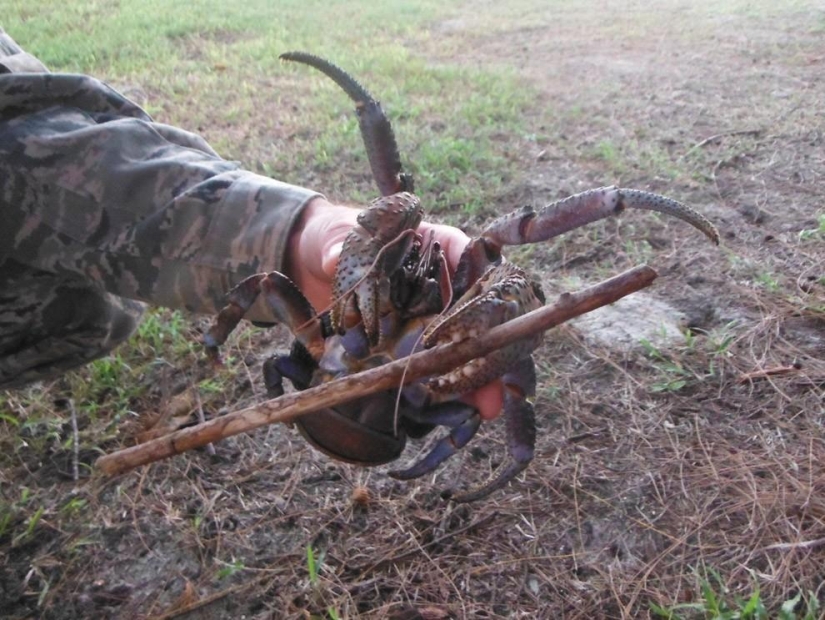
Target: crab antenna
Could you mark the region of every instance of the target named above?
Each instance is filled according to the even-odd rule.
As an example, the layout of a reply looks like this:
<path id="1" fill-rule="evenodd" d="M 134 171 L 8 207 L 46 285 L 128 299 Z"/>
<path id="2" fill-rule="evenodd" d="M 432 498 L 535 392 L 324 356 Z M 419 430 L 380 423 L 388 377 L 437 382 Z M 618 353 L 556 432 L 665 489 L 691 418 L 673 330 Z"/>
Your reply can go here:
<path id="1" fill-rule="evenodd" d="M 379 102 L 356 80 L 341 68 L 322 58 L 305 52 L 294 51 L 281 54 L 279 59 L 305 64 L 315 68 L 329 77 L 355 102 L 361 134 L 365 145 L 372 172 L 381 194 L 385 196 L 404 191 L 414 192 L 412 175 L 403 173 L 398 146 L 389 120 L 383 111 Z"/>

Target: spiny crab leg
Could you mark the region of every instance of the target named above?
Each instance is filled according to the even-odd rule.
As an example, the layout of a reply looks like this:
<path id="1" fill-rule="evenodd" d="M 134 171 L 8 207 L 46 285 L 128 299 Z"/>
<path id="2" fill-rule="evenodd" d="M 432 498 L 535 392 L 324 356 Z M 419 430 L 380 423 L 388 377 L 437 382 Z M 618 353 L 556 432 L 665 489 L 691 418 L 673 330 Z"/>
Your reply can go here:
<path id="1" fill-rule="evenodd" d="M 490 223 L 481 235 L 499 245 L 517 245 L 545 241 L 561 234 L 607 217 L 619 214 L 627 209 L 639 209 L 655 211 L 681 219 L 701 231 L 715 244 L 719 244 L 719 234 L 715 226 L 696 210 L 675 200 L 653 193 L 609 186 L 580 193 L 550 204 L 537 211 L 529 207 L 501 217 Z"/>
<path id="2" fill-rule="evenodd" d="M 611 216 L 617 215 L 628 209 L 635 209 L 655 211 L 681 219 L 706 235 L 717 246 L 720 240 L 719 233 L 715 226 L 698 211 L 673 199 L 650 192 L 609 186 L 583 192 L 552 203 L 536 211 L 530 205 L 500 217 L 491 222 L 480 235 L 467 246 L 457 268 L 455 290 L 460 295 L 484 273 L 489 265 L 497 263 L 501 258 L 501 249 L 507 245 L 519 245 L 546 241 L 566 232 Z"/>
<path id="3" fill-rule="evenodd" d="M 256 274 L 243 280 L 231 290 L 227 298 L 227 304 L 214 319 L 209 329 L 204 335 L 204 343 L 210 357 L 216 361 L 220 360 L 218 350 L 255 302 L 262 292 L 276 321 L 289 327 L 297 339 L 310 353 L 317 360 L 323 352 L 324 339 L 321 330 L 321 323 L 311 305 L 294 283 L 281 273 L 272 271 L 268 274 Z"/>
<path id="4" fill-rule="evenodd" d="M 390 123 L 378 101 L 356 80 L 345 71 L 326 60 L 311 54 L 296 51 L 280 54 L 280 60 L 302 63 L 313 67 L 331 78 L 355 103 L 360 129 L 374 177 L 382 195 L 387 196 L 401 191 L 414 192 L 413 176 L 402 172 L 402 166 L 396 139 Z"/>
<path id="5" fill-rule="evenodd" d="M 505 373 L 502 378 L 504 385 L 502 414 L 507 427 L 508 449 L 511 461 L 499 469 L 494 478 L 481 486 L 450 498 L 459 503 L 477 501 L 504 487 L 519 474 L 527 468 L 533 458 L 536 435 L 535 415 L 532 400 L 535 395 L 537 378 L 532 357 L 527 357 L 519 361 L 511 372 Z"/>

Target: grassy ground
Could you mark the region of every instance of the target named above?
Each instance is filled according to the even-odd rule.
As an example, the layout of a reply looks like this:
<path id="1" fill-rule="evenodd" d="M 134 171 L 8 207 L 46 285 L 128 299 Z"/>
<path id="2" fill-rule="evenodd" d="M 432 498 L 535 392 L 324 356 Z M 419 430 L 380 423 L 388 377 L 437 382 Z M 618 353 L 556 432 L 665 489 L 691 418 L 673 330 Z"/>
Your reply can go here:
<path id="1" fill-rule="evenodd" d="M 539 205 L 572 192 L 611 183 L 658 191 L 690 203 L 716 221 L 723 234 L 723 248 L 713 248 L 679 224 L 640 214 L 588 228 L 543 246 L 509 253 L 553 289 L 559 282 L 595 280 L 647 261 L 662 274 L 651 293 L 685 315 L 686 339 L 667 348 L 643 343 L 628 351 L 596 343 L 574 326 L 558 328 L 540 351 L 539 444 L 534 465 L 505 491 L 474 506 L 452 506 L 439 498 L 442 488 L 482 481 L 504 456 L 502 424 L 488 424 L 473 446 L 436 474 L 413 485 L 394 482 L 383 473 L 334 463 L 312 451 L 291 429 L 272 427 L 111 480 L 96 476 L 90 466 L 98 455 L 177 424 L 199 410 L 208 418 L 262 399 L 259 361 L 288 340 L 281 330 L 244 330 L 231 343 L 227 368 L 216 375 L 197 348 L 204 320 L 164 311 L 153 312 L 128 347 L 54 383 L 0 395 L 0 617 L 136 617 L 546 618 L 727 617 L 737 610 L 752 617 L 818 617 L 825 559 L 825 135 L 825 13 L 816 2 L 659 2 L 652 8 L 629 2 L 344 3 L 193 2 L 174 8 L 163 2 L 28 2 L 6 8 L 3 27 L 53 69 L 94 73 L 129 94 L 159 120 L 201 132 L 221 153 L 265 174 L 323 190 L 333 199 L 363 202 L 374 195 L 350 106 L 332 86 L 308 70 L 279 64 L 278 53 L 300 48 L 332 58 L 370 86 L 391 113 L 407 164 L 432 215 L 475 232 L 488 216 L 528 202 Z M 78 456 L 69 411 L 77 412 Z M 781 366 L 785 374 L 759 374 Z"/>

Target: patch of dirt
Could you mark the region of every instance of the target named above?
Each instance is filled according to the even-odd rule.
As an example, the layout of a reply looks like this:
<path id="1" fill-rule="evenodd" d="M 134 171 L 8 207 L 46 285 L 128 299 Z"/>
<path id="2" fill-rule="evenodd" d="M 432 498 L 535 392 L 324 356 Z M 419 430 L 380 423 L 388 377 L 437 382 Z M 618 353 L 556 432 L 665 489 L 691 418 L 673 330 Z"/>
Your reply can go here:
<path id="1" fill-rule="evenodd" d="M 333 608 L 341 618 L 648 618 L 652 607 L 700 600 L 698 572 L 717 571 L 730 591 L 746 599 L 757 585 L 769 610 L 799 593 L 825 603 L 822 576 L 825 552 L 825 233 L 821 231 L 825 193 L 823 11 L 816 3 L 794 3 L 795 9 L 711 10 L 673 1 L 648 9 L 634 3 L 475 3 L 416 51 L 434 61 L 515 71 L 539 95 L 528 119 L 531 137 L 517 137 L 524 178 L 499 198 L 496 211 L 527 203 L 539 205 L 583 189 L 614 183 L 661 192 L 690 203 L 719 224 L 724 246 L 718 250 L 682 224 L 639 213 L 591 227 L 534 250 L 510 253 L 544 279 L 550 291 L 558 280 L 594 281 L 646 261 L 661 273 L 649 294 L 686 316 L 684 343 L 631 351 L 593 342 L 575 325 L 556 329 L 539 352 L 538 439 L 535 461 L 518 480 L 486 501 L 467 506 L 443 501 L 441 490 L 477 485 L 508 457 L 503 420 L 484 425 L 479 439 L 430 476 L 412 483 L 394 482 L 382 468 L 367 470 L 331 461 L 309 448 L 294 430 L 278 425 L 245 435 L 106 481 L 91 475 L 87 467 L 96 452 L 81 455 L 81 480 L 70 480 L 71 427 L 65 408 L 54 406 L 57 425 L 36 431 L 49 441 L 39 452 L 20 444 L 34 439 L 6 425 L 0 441 L 9 466 L 0 470 L 0 529 L 0 617 L 321 618 Z M 258 352 L 285 342 L 283 332 L 249 330 L 238 335 L 226 354 L 240 359 L 237 381 L 202 406 L 209 418 L 263 399 Z M 169 395 L 159 388 L 135 410 L 156 411 Z M 210 376 L 206 368 L 183 368 L 187 380 L 175 393 Z M 250 118 L 268 132 L 274 122 L 263 107 Z M 123 436 L 90 444 L 108 451 L 124 442 Z M 311 578 L 306 549 L 310 546 L 320 567 Z M 403 463 L 432 444 L 409 446 Z M 82 420 L 93 427 L 108 413 Z"/>
<path id="2" fill-rule="evenodd" d="M 608 306 L 591 312 L 571 321 L 571 325 L 575 327 L 590 344 L 604 346 L 610 349 L 631 349 L 640 347 L 643 340 L 656 348 L 665 348 L 676 347 L 685 343 L 683 328 L 687 321 L 686 316 L 660 300 L 642 293 L 637 293 Z"/>

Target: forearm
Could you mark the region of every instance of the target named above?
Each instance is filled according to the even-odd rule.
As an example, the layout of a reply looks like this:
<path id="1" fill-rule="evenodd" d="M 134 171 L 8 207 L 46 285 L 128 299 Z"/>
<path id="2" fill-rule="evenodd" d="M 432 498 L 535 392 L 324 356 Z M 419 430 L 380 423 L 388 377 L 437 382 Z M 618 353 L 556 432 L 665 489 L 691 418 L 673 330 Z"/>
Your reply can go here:
<path id="1" fill-rule="evenodd" d="M 291 232 L 305 205 L 318 195 L 313 192 L 246 172 L 223 173 L 194 186 L 151 216 L 128 229 L 108 247 L 103 247 L 101 256 L 83 262 L 90 264 L 120 264 L 124 268 L 108 270 L 104 275 L 106 289 L 156 305 L 205 313 L 215 313 L 225 302 L 225 294 L 244 277 L 263 271 L 287 271 L 287 252 Z M 253 320 L 270 320 L 272 315 L 255 310 L 248 317 Z M 123 279 L 122 271 L 131 276 Z"/>
<path id="2" fill-rule="evenodd" d="M 109 292 L 159 305 L 207 313 L 215 311 L 230 288 L 243 277 L 262 270 L 284 269 L 289 235 L 305 204 L 319 194 L 240 170 L 237 164 L 220 159 L 199 136 L 151 122 L 145 114 L 100 82 L 82 75 L 0 75 L 0 209 L 4 224 L 0 229 L 0 263 L 7 258 L 43 270 L 91 280 Z"/>
<path id="3" fill-rule="evenodd" d="M 11 258 L 28 266 L 72 278 L 79 277 L 95 283 L 108 292 L 156 305 L 210 314 L 220 308 L 228 291 L 243 278 L 256 272 L 274 270 L 287 271 L 286 258 L 290 234 L 304 206 L 318 194 L 243 171 L 221 172 L 191 185 L 169 201 L 136 194 L 119 202 L 102 204 L 75 195 L 57 202 L 45 201 L 37 192 L 19 208 L 13 210 L 3 204 L 4 221 L 8 225 L 0 234 L 0 247 L 6 248 Z M 142 218 L 136 215 L 147 204 L 154 208 Z M 122 214 L 111 213 L 116 210 L 136 214 L 132 222 Z M 110 175 L 109 180 L 116 184 L 120 175 Z"/>

